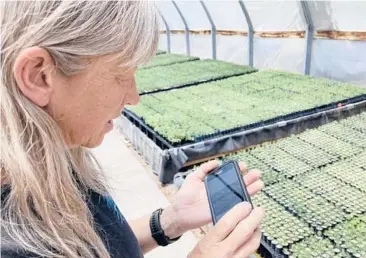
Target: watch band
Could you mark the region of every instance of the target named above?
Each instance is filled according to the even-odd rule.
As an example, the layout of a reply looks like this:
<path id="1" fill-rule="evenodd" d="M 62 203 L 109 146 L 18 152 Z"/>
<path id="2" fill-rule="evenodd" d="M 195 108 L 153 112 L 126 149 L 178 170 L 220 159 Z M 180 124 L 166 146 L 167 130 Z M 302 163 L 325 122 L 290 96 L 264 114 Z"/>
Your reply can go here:
<path id="1" fill-rule="evenodd" d="M 153 212 L 150 218 L 150 228 L 152 237 L 153 237 L 159 246 L 166 246 L 178 240 L 181 236 L 178 237 L 173 239 L 169 239 L 165 234 L 161 226 L 160 220 L 160 216 L 163 211 L 164 210 L 160 208 Z"/>

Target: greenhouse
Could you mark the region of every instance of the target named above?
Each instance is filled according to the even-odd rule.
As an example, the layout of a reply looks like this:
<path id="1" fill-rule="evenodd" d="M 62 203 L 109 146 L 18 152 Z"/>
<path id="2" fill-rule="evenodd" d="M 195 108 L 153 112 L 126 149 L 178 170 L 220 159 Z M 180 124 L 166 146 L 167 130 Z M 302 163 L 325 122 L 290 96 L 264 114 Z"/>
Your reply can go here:
<path id="1" fill-rule="evenodd" d="M 159 50 L 151 61 L 137 69 L 136 79 L 140 100 L 138 105 L 125 107 L 117 124 L 119 131 L 132 145 L 150 167 L 163 185 L 176 183 L 184 178 L 195 167 L 208 160 L 217 158 L 224 161 L 233 159 L 246 161 L 248 167 L 261 170 L 265 187 L 263 191 L 252 199 L 254 205 L 265 207 L 266 215 L 262 228 L 262 240 L 258 255 L 265 257 L 366 257 L 366 11 L 366 2 L 359 1 L 157 1 L 161 25 Z"/>

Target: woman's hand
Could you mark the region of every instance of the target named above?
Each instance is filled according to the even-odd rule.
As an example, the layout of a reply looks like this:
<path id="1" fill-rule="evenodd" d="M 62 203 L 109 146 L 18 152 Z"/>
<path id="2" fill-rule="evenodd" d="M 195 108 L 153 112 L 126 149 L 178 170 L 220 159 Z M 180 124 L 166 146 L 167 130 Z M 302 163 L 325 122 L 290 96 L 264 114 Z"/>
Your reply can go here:
<path id="1" fill-rule="evenodd" d="M 168 230 L 170 231 L 167 235 L 171 238 L 178 236 L 189 230 L 201 227 L 212 222 L 204 181 L 205 176 L 214 169 L 218 167 L 221 164 L 215 160 L 203 164 L 195 171 L 188 175 L 181 188 L 171 201 L 172 204 L 164 210 L 161 218 L 162 222 L 165 220 L 174 225 L 174 230 Z M 245 175 L 244 180 L 248 193 L 252 196 L 263 188 L 264 184 L 260 179 L 261 174 L 259 170 L 253 170 L 246 174 L 246 166 L 244 162 L 239 162 L 240 169 Z"/>
<path id="2" fill-rule="evenodd" d="M 260 225 L 264 215 L 264 210 L 261 208 L 256 208 L 251 211 L 251 207 L 249 203 L 240 203 L 233 208 L 219 220 L 219 221 L 205 236 L 195 247 L 188 256 L 190 258 L 209 258 L 213 257 L 222 258 L 243 258 L 247 257 L 256 251 L 260 244 L 261 235 L 260 230 Z"/>

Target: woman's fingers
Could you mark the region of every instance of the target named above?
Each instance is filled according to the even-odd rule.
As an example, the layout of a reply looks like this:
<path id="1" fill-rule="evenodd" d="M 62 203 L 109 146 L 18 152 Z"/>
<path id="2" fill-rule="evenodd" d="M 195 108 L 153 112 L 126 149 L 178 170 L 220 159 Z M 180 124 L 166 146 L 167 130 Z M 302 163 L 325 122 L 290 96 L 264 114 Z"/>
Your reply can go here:
<path id="1" fill-rule="evenodd" d="M 252 169 L 254 170 L 251 170 L 243 177 L 245 185 L 248 186 L 261 178 L 261 171 L 257 169 Z"/>
<path id="2" fill-rule="evenodd" d="M 245 258 L 254 253 L 257 251 L 260 245 L 261 237 L 261 232 L 260 228 L 257 228 L 254 232 L 249 240 L 242 246 L 237 250 L 234 256 L 236 258 Z"/>
<path id="3" fill-rule="evenodd" d="M 264 188 L 264 184 L 262 180 L 258 180 L 248 186 L 247 187 L 247 191 L 250 196 L 253 196 Z"/>
<path id="4" fill-rule="evenodd" d="M 227 238 L 230 233 L 236 228 L 238 224 L 246 218 L 250 213 L 252 209 L 251 205 L 249 203 L 245 202 L 246 203 L 240 203 L 235 206 L 224 215 L 218 222 L 212 230 L 208 233 L 208 237 L 214 242 L 220 242 Z"/>
<path id="5" fill-rule="evenodd" d="M 250 239 L 256 229 L 259 228 L 264 216 L 264 209 L 256 206 L 246 218 L 241 221 L 224 241 L 236 247 L 240 247 Z"/>
<path id="6" fill-rule="evenodd" d="M 251 196 L 255 195 L 255 194 L 260 191 L 264 188 L 264 184 L 261 179 L 260 181 L 261 175 L 261 171 L 254 169 L 255 170 L 250 170 L 243 178 L 245 184 L 247 189 L 248 194 Z"/>

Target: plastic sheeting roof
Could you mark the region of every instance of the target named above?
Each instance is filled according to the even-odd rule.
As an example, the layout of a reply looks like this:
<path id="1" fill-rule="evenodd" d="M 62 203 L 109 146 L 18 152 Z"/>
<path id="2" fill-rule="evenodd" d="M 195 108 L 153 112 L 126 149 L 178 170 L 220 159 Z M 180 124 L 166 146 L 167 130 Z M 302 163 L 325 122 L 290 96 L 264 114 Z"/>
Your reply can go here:
<path id="1" fill-rule="evenodd" d="M 277 69 L 301 73 L 305 73 L 306 62 L 307 58 L 309 63 L 308 71 L 309 75 L 324 77 L 358 84 L 366 86 L 366 1 L 305 1 L 306 9 L 300 1 L 242 1 L 249 15 L 254 29 L 253 50 L 253 65 L 260 69 Z M 213 58 L 212 49 L 211 25 L 204 10 L 203 5 L 207 8 L 217 30 L 216 39 L 216 49 L 217 59 L 243 64 L 248 64 L 250 55 L 248 36 L 248 23 L 238 0 L 208 0 L 204 1 L 156 1 L 156 4 L 169 27 L 171 53 L 187 54 L 185 26 L 179 14 L 178 9 L 185 18 L 189 31 L 189 54 L 203 58 Z M 161 30 L 160 49 L 168 50 L 167 29 L 162 19 L 161 21 Z M 307 31 L 309 23 L 314 29 L 307 44 Z M 305 57 L 308 49 L 308 57 Z M 308 19 L 305 18 L 308 13 Z"/>

